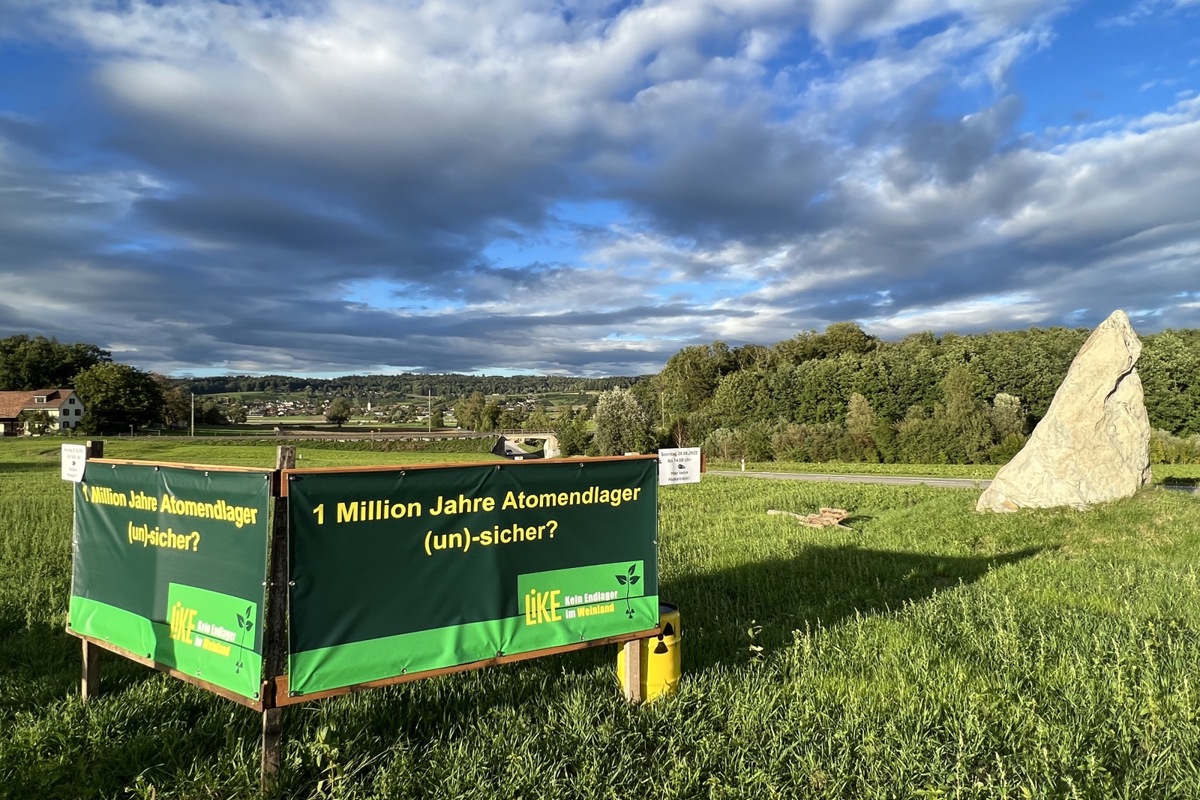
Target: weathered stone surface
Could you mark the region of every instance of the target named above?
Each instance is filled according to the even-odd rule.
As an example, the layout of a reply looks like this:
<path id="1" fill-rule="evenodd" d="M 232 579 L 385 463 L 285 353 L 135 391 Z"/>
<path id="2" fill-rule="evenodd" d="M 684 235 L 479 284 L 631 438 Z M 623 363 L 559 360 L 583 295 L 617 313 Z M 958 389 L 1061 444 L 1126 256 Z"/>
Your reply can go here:
<path id="1" fill-rule="evenodd" d="M 1142 347 L 1124 312 L 1117 310 L 1096 329 L 1081 348 L 1052 401 L 1047 414 L 1034 430 L 1024 448 L 1003 468 L 978 500 L 977 511 L 1013 511 L 1026 507 L 1042 508 L 1064 506 L 1080 508 L 1133 495 L 1150 480 L 1149 453 L 1150 426 L 1145 408 L 1142 387 L 1135 365 Z"/>

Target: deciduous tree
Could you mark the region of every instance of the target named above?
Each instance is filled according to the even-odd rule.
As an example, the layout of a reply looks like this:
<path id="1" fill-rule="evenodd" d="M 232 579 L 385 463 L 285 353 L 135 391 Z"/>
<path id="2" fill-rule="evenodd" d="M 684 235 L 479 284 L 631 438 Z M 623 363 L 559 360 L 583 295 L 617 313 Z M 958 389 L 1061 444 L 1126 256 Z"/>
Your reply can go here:
<path id="1" fill-rule="evenodd" d="M 553 429 L 559 445 L 559 449 L 561 457 L 567 457 L 586 453 L 590 443 L 590 435 L 587 430 L 587 421 L 586 414 L 581 411 L 569 410 L 558 418 Z"/>
<path id="2" fill-rule="evenodd" d="M 326 420 L 340 428 L 343 424 L 351 418 L 352 410 L 350 403 L 345 397 L 338 397 L 331 401 L 324 413 Z"/>
<path id="3" fill-rule="evenodd" d="M 651 433 L 649 416 L 629 390 L 617 388 L 601 394 L 598 399 L 594 416 L 596 427 L 595 444 L 601 455 L 617 455 L 628 452 L 644 452 L 649 449 L 653 441 Z"/>
<path id="4" fill-rule="evenodd" d="M 181 426 L 190 423 L 193 400 L 191 394 L 180 385 L 175 383 L 165 376 L 158 374 L 153 374 L 152 376 L 160 388 L 164 401 L 162 413 L 162 421 L 166 424 L 172 426 Z"/>
<path id="5" fill-rule="evenodd" d="M 76 376 L 85 370 L 99 364 L 111 362 L 111 353 L 95 345 L 83 343 L 63 344 L 56 339 L 40 336 L 32 338 L 26 335 L 15 335 L 0 340 L 0 390 L 26 390 L 73 387 Z"/>
<path id="6" fill-rule="evenodd" d="M 456 418 L 460 427 L 467 430 L 477 431 L 482 430 L 481 419 L 486 402 L 485 396 L 479 391 L 474 391 L 465 399 L 458 402 L 454 408 Z"/>
<path id="7" fill-rule="evenodd" d="M 54 422 L 48 412 L 41 410 L 36 411 L 26 410 L 20 413 L 17 418 L 18 423 L 24 426 L 26 432 L 33 435 L 43 435 L 47 433 Z"/>
<path id="8" fill-rule="evenodd" d="M 99 363 L 85 370 L 76 377 L 74 389 L 85 405 L 86 411 L 80 425 L 88 433 L 122 432 L 131 428 L 137 429 L 162 420 L 164 400 L 160 385 L 151 374 L 121 363 Z"/>
<path id="9" fill-rule="evenodd" d="M 1148 339 L 1136 366 L 1143 384 L 1146 407 L 1152 426 L 1177 435 L 1200 433 L 1200 350 L 1189 348 L 1185 339 L 1169 329 Z"/>

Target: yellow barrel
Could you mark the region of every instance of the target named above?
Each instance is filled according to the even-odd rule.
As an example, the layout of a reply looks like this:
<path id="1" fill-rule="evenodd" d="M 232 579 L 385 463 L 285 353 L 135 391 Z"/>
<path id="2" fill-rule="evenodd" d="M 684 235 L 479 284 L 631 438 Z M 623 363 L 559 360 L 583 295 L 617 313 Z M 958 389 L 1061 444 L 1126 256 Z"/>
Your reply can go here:
<path id="1" fill-rule="evenodd" d="M 660 625 L 661 633 L 657 636 L 640 640 L 644 678 L 641 695 L 647 702 L 675 691 L 681 675 L 680 612 L 676 606 L 660 602 Z M 624 647 L 618 650 L 617 673 L 623 687 L 628 688 L 626 683 Z"/>

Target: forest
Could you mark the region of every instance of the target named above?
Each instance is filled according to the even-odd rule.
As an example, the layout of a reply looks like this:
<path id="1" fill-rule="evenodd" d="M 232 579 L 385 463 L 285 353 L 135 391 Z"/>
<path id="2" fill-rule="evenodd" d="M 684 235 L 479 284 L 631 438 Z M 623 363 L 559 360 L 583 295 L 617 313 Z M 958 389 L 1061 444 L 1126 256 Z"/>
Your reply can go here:
<path id="1" fill-rule="evenodd" d="M 681 446 L 703 446 L 711 456 L 756 460 L 893 462 L 898 463 L 1004 463 L 1016 453 L 1045 412 L 1076 353 L 1091 332 L 1087 329 L 1041 328 L 967 335 L 918 333 L 896 342 L 881 341 L 850 322 L 832 324 L 822 333 L 807 331 L 771 346 L 749 345 L 731 347 L 722 342 L 688 347 L 675 354 L 657 376 L 632 388 L 668 439 Z M 1143 351 L 1137 364 L 1152 429 L 1152 459 L 1158 462 L 1193 462 L 1200 458 L 1200 330 L 1168 330 L 1142 337 Z"/>

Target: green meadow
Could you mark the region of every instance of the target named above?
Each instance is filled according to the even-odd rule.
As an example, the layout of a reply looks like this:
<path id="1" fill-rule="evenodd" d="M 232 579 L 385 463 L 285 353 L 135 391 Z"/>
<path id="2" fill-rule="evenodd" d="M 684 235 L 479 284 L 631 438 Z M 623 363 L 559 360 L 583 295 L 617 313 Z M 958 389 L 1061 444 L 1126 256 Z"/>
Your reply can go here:
<path id="1" fill-rule="evenodd" d="M 707 475 L 700 484 L 660 489 L 661 596 L 681 607 L 683 674 L 678 693 L 637 708 L 624 703 L 615 675 L 616 648 L 607 647 L 355 694 L 287 709 L 282 797 L 295 798 L 1200 798 L 1200 497 L 1158 487 L 1088 512 L 1056 510 L 978 516 L 975 490 L 773 481 Z M 102 696 L 85 706 L 79 699 L 80 646 L 63 631 L 70 583 L 71 493 L 60 479 L 57 442 L 0 441 L 0 798 L 243 798 L 257 795 L 260 723 L 255 713 L 169 677 L 111 656 L 103 660 Z M 272 467 L 274 444 L 194 443 L 165 440 L 109 440 L 108 457 Z M 490 460 L 488 453 L 352 450 L 299 445 L 302 466 Z M 849 530 L 805 528 L 769 509 L 808 513 L 824 505 L 847 509 Z"/>

